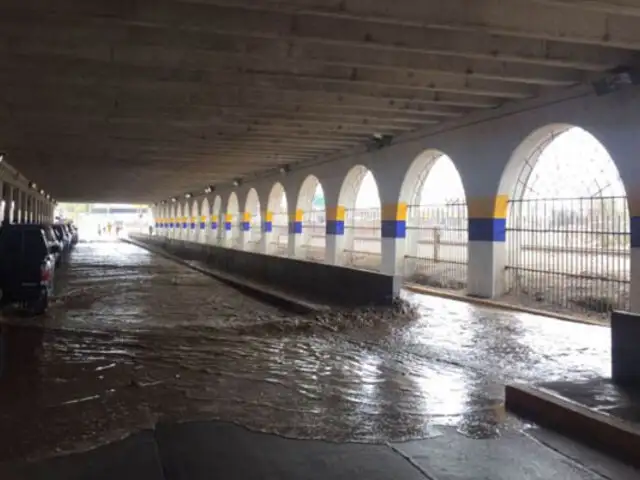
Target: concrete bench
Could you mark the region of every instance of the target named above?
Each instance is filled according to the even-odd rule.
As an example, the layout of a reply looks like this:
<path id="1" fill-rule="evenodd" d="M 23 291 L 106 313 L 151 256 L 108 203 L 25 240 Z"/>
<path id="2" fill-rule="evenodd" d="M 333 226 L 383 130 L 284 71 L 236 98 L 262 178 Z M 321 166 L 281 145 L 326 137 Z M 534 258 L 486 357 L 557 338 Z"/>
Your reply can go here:
<path id="1" fill-rule="evenodd" d="M 640 314 L 621 311 L 614 311 L 611 315 L 611 341 L 612 363 L 612 378 L 615 383 L 629 385 L 640 385 Z"/>

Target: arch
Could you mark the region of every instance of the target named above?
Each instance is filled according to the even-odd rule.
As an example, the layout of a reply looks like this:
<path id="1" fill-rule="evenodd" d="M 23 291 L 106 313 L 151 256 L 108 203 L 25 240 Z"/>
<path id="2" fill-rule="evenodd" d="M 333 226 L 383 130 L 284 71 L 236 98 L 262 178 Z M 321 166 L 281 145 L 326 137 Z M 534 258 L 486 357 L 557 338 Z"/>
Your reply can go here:
<path id="1" fill-rule="evenodd" d="M 262 225 L 261 208 L 258 194 L 256 188 L 251 188 L 248 192 L 246 197 L 244 213 L 249 215 L 249 229 L 248 249 L 255 251 L 259 249 L 260 241 L 262 234 Z"/>
<path id="2" fill-rule="evenodd" d="M 342 252 L 342 263 L 366 269 L 379 270 L 381 262 L 381 211 L 380 198 L 377 183 L 372 172 L 362 165 L 355 165 L 346 175 L 341 187 L 339 197 L 339 204 L 345 208 L 345 225 L 344 248 Z"/>
<path id="3" fill-rule="evenodd" d="M 461 177 L 452 159 L 440 150 L 429 149 L 420 154 L 412 163 L 407 171 L 400 192 L 400 201 L 407 203 L 406 236 L 404 270 L 405 276 L 409 281 L 435 287 L 460 290 L 465 289 L 467 282 L 468 239 L 468 212 L 464 187 Z"/>
<path id="4" fill-rule="evenodd" d="M 270 244 L 267 247 L 267 252 L 279 255 L 286 255 L 288 251 L 289 222 L 288 213 L 288 208 L 285 188 L 280 182 L 276 182 L 272 187 L 269 194 L 267 206 L 269 211 L 273 215 L 272 222 L 272 231 Z"/>
<path id="5" fill-rule="evenodd" d="M 500 188 L 508 192 L 507 225 L 507 256 L 505 274 L 506 292 L 524 303 L 532 303 L 544 308 L 563 308 L 588 314 L 605 315 L 612 309 L 625 309 L 629 307 L 630 273 L 630 223 L 628 203 L 625 188 L 615 163 L 605 148 L 594 135 L 579 127 L 565 124 L 553 124 L 539 129 L 529 135 L 515 151 L 503 175 Z"/>
<path id="6" fill-rule="evenodd" d="M 226 238 L 227 242 L 226 246 L 233 248 L 240 248 L 240 232 L 239 203 L 237 194 L 235 192 L 231 192 L 229 196 L 225 210 L 225 225 L 224 225 L 227 237 Z"/>
<path id="7" fill-rule="evenodd" d="M 324 261 L 325 257 L 326 243 L 326 208 L 323 188 L 317 177 L 313 175 L 309 175 L 305 179 L 302 184 L 298 195 L 296 209 L 302 210 L 303 214 L 302 225 L 302 248 L 305 258 L 316 261 Z"/>

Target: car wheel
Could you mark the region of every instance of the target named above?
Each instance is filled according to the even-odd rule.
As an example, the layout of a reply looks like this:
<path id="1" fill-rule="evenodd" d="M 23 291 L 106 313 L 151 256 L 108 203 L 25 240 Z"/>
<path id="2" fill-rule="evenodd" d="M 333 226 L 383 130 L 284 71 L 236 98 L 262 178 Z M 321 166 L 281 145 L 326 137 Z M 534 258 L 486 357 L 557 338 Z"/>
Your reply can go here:
<path id="1" fill-rule="evenodd" d="M 49 300 L 48 293 L 47 289 L 43 289 L 40 293 L 37 299 L 30 302 L 29 309 L 33 315 L 41 315 L 45 313 L 48 307 Z"/>

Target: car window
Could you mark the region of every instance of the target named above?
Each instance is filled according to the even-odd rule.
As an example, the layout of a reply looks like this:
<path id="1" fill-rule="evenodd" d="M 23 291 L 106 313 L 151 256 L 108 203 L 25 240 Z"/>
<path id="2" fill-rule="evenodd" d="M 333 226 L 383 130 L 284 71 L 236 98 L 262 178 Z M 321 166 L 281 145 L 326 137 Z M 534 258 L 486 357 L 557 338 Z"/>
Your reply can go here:
<path id="1" fill-rule="evenodd" d="M 56 240 L 55 234 L 54 234 L 53 230 L 49 227 L 44 227 L 43 229 L 45 236 L 45 237 L 48 242 L 52 242 Z"/>
<path id="2" fill-rule="evenodd" d="M 13 228 L 3 229 L 0 235 L 0 249 L 3 253 L 8 255 L 13 254 L 20 253 L 22 249 L 22 233 L 18 230 Z"/>
<path id="3" fill-rule="evenodd" d="M 41 229 L 26 229 L 24 232 L 24 240 L 25 244 L 24 246 L 27 252 L 38 254 L 42 254 L 46 251 L 46 247 L 44 233 Z"/>

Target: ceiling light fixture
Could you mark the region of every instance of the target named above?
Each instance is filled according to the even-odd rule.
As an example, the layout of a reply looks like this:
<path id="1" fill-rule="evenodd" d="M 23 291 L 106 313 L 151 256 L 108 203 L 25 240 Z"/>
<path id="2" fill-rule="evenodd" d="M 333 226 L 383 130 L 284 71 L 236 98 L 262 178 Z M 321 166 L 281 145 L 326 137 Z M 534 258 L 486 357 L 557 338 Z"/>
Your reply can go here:
<path id="1" fill-rule="evenodd" d="M 5 157 L 5 153 L 0 153 L 0 162 L 2 162 L 3 161 Z"/>
<path id="2" fill-rule="evenodd" d="M 172 201 L 173 203 L 177 202 L 177 198 L 176 197 L 172 197 L 171 199 L 171 203 Z"/>
<path id="3" fill-rule="evenodd" d="M 38 192 L 42 195 L 46 194 L 44 193 L 46 192 L 42 189 Z"/>
<path id="4" fill-rule="evenodd" d="M 49 194 L 47 194 L 46 197 L 49 201 L 51 199 L 51 195 Z"/>
<path id="5" fill-rule="evenodd" d="M 210 185 L 206 187 L 204 191 L 207 195 L 208 194 L 213 192 L 214 188 L 214 187 Z"/>
<path id="6" fill-rule="evenodd" d="M 186 198 L 188 199 L 192 197 L 192 194 L 190 193 L 185 193 L 184 197 L 185 195 L 185 199 Z"/>
<path id="7" fill-rule="evenodd" d="M 236 187 L 240 186 L 241 183 L 240 179 L 234 179 L 233 181 L 233 185 Z"/>
<path id="8" fill-rule="evenodd" d="M 36 189 L 37 188 L 37 184 L 36 186 L 35 182 L 30 181 L 28 184 L 29 188 L 34 189 Z"/>
<path id="9" fill-rule="evenodd" d="M 287 163 L 287 165 L 283 165 L 279 168 L 279 172 L 283 175 L 285 175 L 290 172 L 290 167 Z"/>

